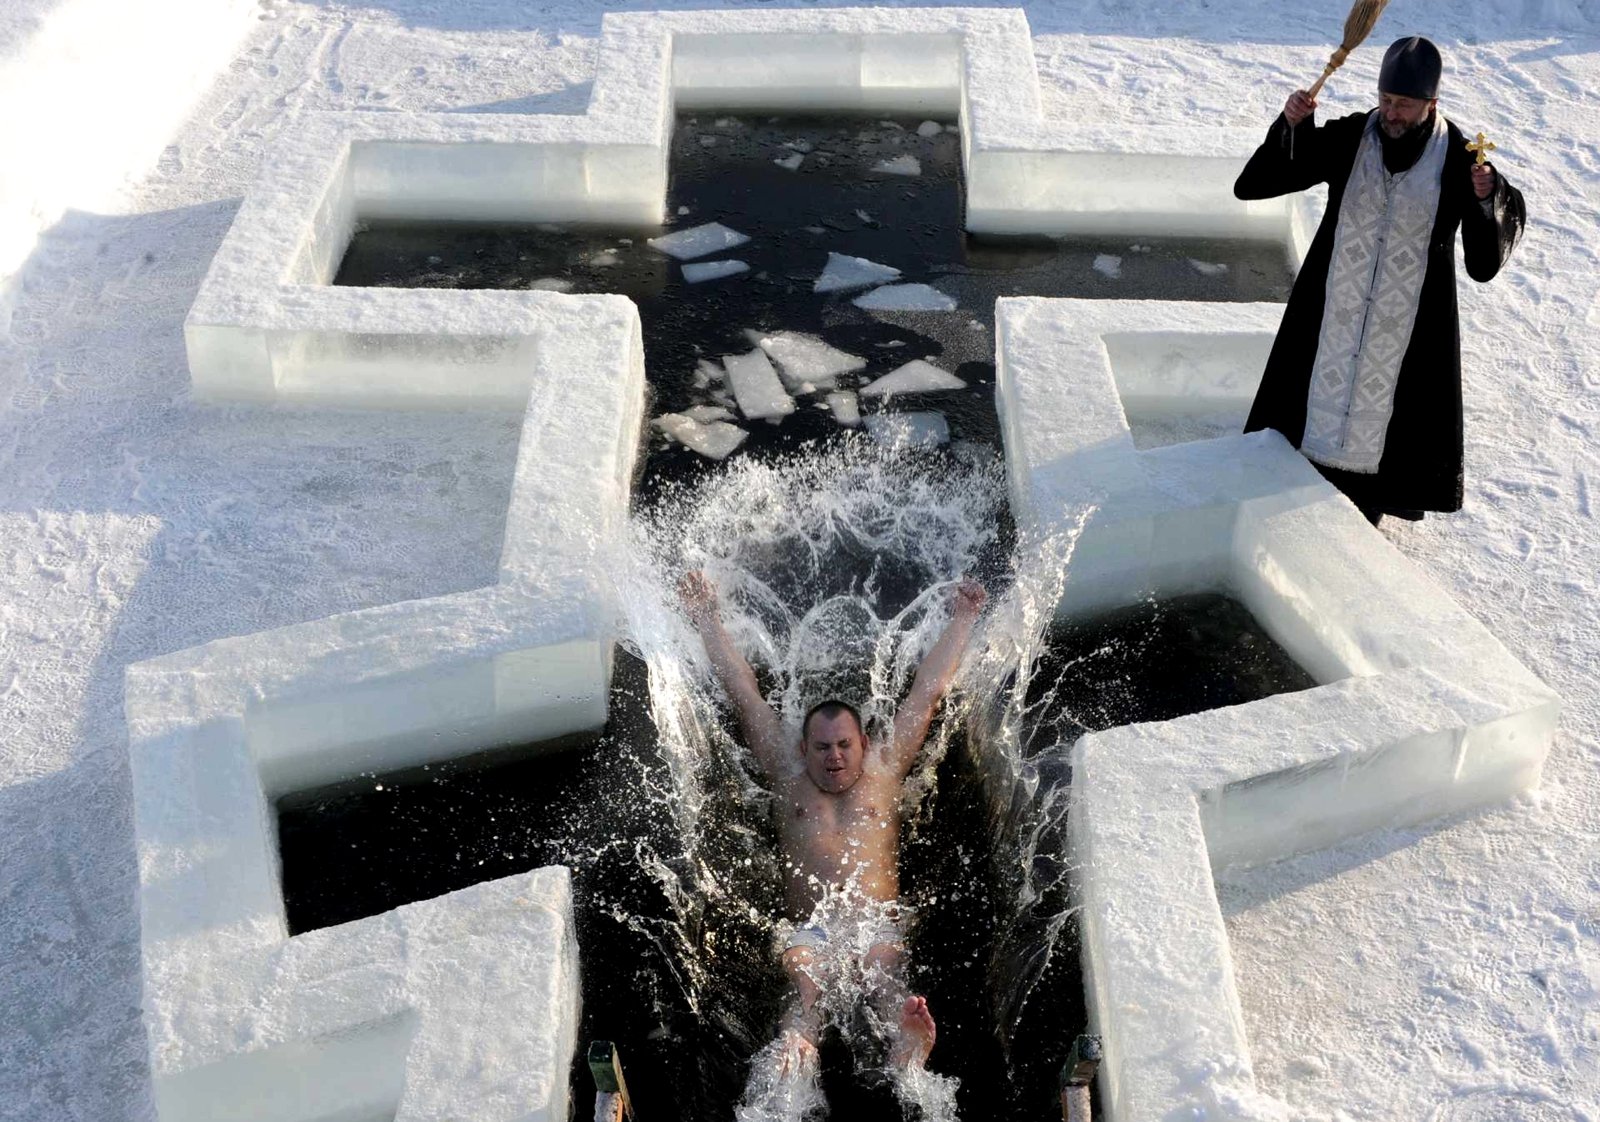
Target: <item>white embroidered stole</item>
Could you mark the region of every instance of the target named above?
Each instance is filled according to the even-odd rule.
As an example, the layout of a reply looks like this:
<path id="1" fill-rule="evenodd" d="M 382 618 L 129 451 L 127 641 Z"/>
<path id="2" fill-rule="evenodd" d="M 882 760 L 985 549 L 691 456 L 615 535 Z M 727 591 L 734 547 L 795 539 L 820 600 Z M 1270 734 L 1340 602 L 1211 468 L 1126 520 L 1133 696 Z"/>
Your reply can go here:
<path id="1" fill-rule="evenodd" d="M 1318 344 L 1309 387 L 1302 453 L 1319 464 L 1359 473 L 1377 473 L 1384 449 L 1400 366 L 1409 345 L 1427 265 L 1429 241 L 1436 218 L 1448 136 L 1445 118 L 1436 111 L 1432 134 L 1415 165 L 1392 178 L 1385 170 L 1375 110 L 1369 117 L 1345 188 L 1336 228 Z"/>

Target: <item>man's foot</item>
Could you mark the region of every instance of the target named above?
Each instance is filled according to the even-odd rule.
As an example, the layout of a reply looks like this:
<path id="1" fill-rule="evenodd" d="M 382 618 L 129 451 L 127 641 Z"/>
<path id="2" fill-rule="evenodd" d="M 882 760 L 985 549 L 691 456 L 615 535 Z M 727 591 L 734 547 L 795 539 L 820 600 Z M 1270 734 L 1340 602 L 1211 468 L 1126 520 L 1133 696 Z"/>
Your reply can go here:
<path id="1" fill-rule="evenodd" d="M 889 1060 L 892 1066 L 903 1069 L 924 1066 L 935 1041 L 936 1027 L 925 999 L 918 995 L 907 998 L 902 1008 L 898 1034 L 891 1049 Z"/>
<path id="2" fill-rule="evenodd" d="M 819 1064 L 818 1052 L 815 1043 L 798 1030 L 791 1028 L 783 1031 L 777 1062 L 777 1074 L 782 1081 L 817 1072 Z"/>

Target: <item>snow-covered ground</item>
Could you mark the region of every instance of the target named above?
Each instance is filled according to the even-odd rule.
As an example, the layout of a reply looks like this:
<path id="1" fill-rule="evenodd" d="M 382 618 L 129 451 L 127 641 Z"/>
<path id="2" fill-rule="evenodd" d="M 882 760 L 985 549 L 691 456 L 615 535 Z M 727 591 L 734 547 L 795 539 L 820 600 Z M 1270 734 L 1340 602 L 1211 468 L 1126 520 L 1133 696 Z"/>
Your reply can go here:
<path id="1" fill-rule="evenodd" d="M 367 7 L 268 0 L 125 6 L 108 0 L 14 0 L 1 15 L 0 244 L 25 256 L 0 363 L 0 1010 L 0 1118 L 112 1120 L 153 1116 L 138 1011 L 138 930 L 121 683 L 127 663 L 214 639 L 384 603 L 482 586 L 493 581 L 517 438 L 517 418 L 201 406 L 190 401 L 180 326 L 200 279 L 269 146 L 302 112 L 330 109 L 581 112 L 589 91 L 602 6 L 577 0 L 398 0 Z M 1341 848 L 1223 877 L 1223 901 L 1260 1082 L 1311 1119 L 1600 1119 L 1600 714 L 1590 682 L 1599 666 L 1600 466 L 1594 431 L 1600 424 L 1600 0 L 1410 0 L 1394 6 L 1324 96 L 1327 114 L 1369 107 L 1382 44 L 1404 32 L 1433 36 L 1447 56 L 1443 111 L 1498 143 L 1497 162 L 1527 194 L 1533 223 L 1509 269 L 1488 288 L 1462 283 L 1469 492 L 1463 514 L 1383 530 L 1567 700 L 1541 793 L 1467 818 L 1363 838 Z M 1343 3 L 1310 8 L 1267 0 L 1026 3 L 1050 113 L 1138 128 L 1149 122 L 1265 127 L 1289 89 L 1316 76 L 1346 14 Z M 712 0 L 652 0 L 627 9 L 721 7 Z"/>

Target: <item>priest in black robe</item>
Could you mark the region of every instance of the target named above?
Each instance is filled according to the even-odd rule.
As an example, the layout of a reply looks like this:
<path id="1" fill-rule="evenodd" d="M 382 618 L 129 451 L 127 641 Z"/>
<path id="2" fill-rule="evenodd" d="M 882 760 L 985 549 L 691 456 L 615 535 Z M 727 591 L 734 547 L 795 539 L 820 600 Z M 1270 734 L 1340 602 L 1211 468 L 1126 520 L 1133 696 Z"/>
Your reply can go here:
<path id="1" fill-rule="evenodd" d="M 1463 411 L 1454 247 L 1459 227 L 1468 276 L 1487 283 L 1506 262 L 1525 225 L 1524 198 L 1490 163 L 1477 164 L 1461 130 L 1438 113 L 1437 96 L 1442 64 L 1437 49 L 1426 39 L 1408 36 L 1390 47 L 1380 72 L 1378 108 L 1316 125 L 1314 99 L 1296 90 L 1235 183 L 1238 199 L 1262 199 L 1329 184 L 1328 209 L 1299 272 L 1244 431 L 1276 428 L 1376 524 L 1384 513 L 1416 520 L 1426 511 L 1459 511 L 1463 498 Z"/>

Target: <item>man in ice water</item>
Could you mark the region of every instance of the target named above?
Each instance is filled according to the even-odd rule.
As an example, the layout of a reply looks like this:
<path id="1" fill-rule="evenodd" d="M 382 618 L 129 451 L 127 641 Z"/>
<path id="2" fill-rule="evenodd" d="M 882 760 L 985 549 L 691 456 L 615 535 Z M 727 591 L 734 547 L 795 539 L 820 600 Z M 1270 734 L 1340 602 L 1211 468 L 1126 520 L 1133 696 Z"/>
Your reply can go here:
<path id="1" fill-rule="evenodd" d="M 904 982 L 903 908 L 898 903 L 899 810 L 904 783 L 921 748 L 936 709 L 949 686 L 988 594 L 978 582 L 965 579 L 955 587 L 951 622 L 920 665 L 886 742 L 869 742 L 856 709 L 833 699 L 813 706 L 803 719 L 798 743 L 783 731 L 779 717 L 763 697 L 752 668 L 735 646 L 721 620 L 714 586 L 701 571 L 686 575 L 679 591 L 719 679 L 736 706 L 744 739 L 774 786 L 774 809 L 787 868 L 785 900 L 795 926 L 782 953 L 782 963 L 797 996 L 784 1021 L 785 1058 L 791 1070 L 814 1061 L 822 1020 L 821 1001 L 843 967 L 859 971 L 889 1029 L 889 1064 L 900 1070 L 923 1066 L 935 1042 L 935 1024 L 924 997 L 909 994 Z"/>

